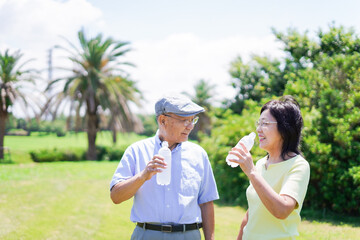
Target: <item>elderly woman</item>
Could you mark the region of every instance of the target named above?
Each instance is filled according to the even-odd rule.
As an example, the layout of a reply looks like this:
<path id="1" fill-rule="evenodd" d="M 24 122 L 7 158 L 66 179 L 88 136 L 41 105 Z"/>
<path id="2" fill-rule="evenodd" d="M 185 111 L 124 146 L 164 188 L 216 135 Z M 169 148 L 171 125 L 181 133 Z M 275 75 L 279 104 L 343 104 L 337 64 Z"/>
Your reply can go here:
<path id="1" fill-rule="evenodd" d="M 261 110 L 261 114 L 256 126 L 259 139 L 259 144 L 260 148 L 265 150 L 268 154 L 254 165 L 252 157 L 243 144 L 241 148 L 234 148 L 229 153 L 236 155 L 240 159 L 231 161 L 239 164 L 242 170 L 250 180 L 250 185 L 246 192 L 248 204 L 248 209 L 241 225 L 237 240 L 242 239 L 246 240 L 253 239 L 295 239 L 299 234 L 297 228 L 301 220 L 300 213 L 306 193 L 310 175 L 310 168 L 308 163 L 301 154 L 299 148 L 303 123 L 299 105 L 291 96 L 286 96 L 279 100 L 274 100 L 270 101 L 263 106 Z"/>

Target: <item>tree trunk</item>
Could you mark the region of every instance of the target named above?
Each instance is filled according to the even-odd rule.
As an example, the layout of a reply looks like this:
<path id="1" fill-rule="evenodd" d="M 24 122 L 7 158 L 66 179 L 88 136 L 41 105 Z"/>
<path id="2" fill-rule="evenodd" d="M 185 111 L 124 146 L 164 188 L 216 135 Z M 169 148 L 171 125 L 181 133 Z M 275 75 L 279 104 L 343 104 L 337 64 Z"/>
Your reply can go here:
<path id="1" fill-rule="evenodd" d="M 112 137 L 113 145 L 116 145 L 117 139 L 117 134 L 116 127 L 114 126 L 112 126 Z"/>
<path id="2" fill-rule="evenodd" d="M 4 159 L 4 140 L 5 132 L 6 122 L 8 114 L 7 111 L 0 111 L 0 159 Z"/>
<path id="3" fill-rule="evenodd" d="M 97 160 L 96 151 L 96 138 L 97 132 L 98 118 L 96 113 L 89 113 L 88 111 L 87 118 L 87 128 L 88 144 L 87 159 L 90 160 Z"/>

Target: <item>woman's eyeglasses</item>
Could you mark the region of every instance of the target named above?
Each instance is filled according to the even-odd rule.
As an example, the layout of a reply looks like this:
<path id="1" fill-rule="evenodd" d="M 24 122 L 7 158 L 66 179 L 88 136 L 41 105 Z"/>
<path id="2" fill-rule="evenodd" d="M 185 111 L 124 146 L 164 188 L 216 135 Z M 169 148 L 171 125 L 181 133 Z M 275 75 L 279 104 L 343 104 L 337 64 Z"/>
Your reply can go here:
<path id="1" fill-rule="evenodd" d="M 199 118 L 198 116 L 197 116 L 192 119 L 186 119 L 184 120 L 176 118 L 170 115 L 164 114 L 162 114 L 166 116 L 177 120 L 183 122 L 185 127 L 189 126 L 190 124 L 194 125 L 198 122 Z"/>
<path id="2" fill-rule="evenodd" d="M 255 126 L 258 127 L 262 127 L 260 128 L 267 127 L 271 124 L 274 124 L 278 122 L 270 121 L 258 120 L 260 121 L 256 121 Z"/>

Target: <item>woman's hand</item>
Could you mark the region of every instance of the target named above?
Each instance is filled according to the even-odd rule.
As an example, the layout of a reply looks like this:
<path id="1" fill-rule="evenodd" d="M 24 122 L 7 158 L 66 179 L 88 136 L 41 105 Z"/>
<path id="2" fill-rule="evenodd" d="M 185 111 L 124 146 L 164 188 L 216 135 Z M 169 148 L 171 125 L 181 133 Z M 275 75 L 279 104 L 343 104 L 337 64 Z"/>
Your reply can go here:
<path id="1" fill-rule="evenodd" d="M 233 162 L 239 164 L 239 165 L 244 173 L 249 177 L 250 173 L 255 170 L 255 168 L 251 154 L 246 148 L 244 144 L 240 142 L 241 146 L 240 148 L 233 147 L 231 151 L 229 151 L 229 154 L 232 154 L 238 157 L 238 160 L 235 160 L 231 159 L 228 161 Z"/>

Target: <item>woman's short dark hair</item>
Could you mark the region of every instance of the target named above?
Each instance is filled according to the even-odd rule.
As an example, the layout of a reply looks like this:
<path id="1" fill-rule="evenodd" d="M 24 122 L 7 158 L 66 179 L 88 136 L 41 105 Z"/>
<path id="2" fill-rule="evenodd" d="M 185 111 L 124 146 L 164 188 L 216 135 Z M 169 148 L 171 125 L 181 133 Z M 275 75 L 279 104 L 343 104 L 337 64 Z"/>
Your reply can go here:
<path id="1" fill-rule="evenodd" d="M 284 96 L 278 100 L 272 100 L 266 103 L 261 109 L 260 114 L 265 110 L 269 110 L 271 115 L 276 119 L 277 123 L 277 128 L 283 140 L 283 143 L 281 152 L 281 156 L 284 160 L 288 156 L 289 152 L 293 152 L 297 154 L 301 154 L 301 151 L 299 150 L 301 138 L 301 133 L 303 126 L 303 120 L 298 102 L 291 96 L 287 95 L 288 96 Z"/>

